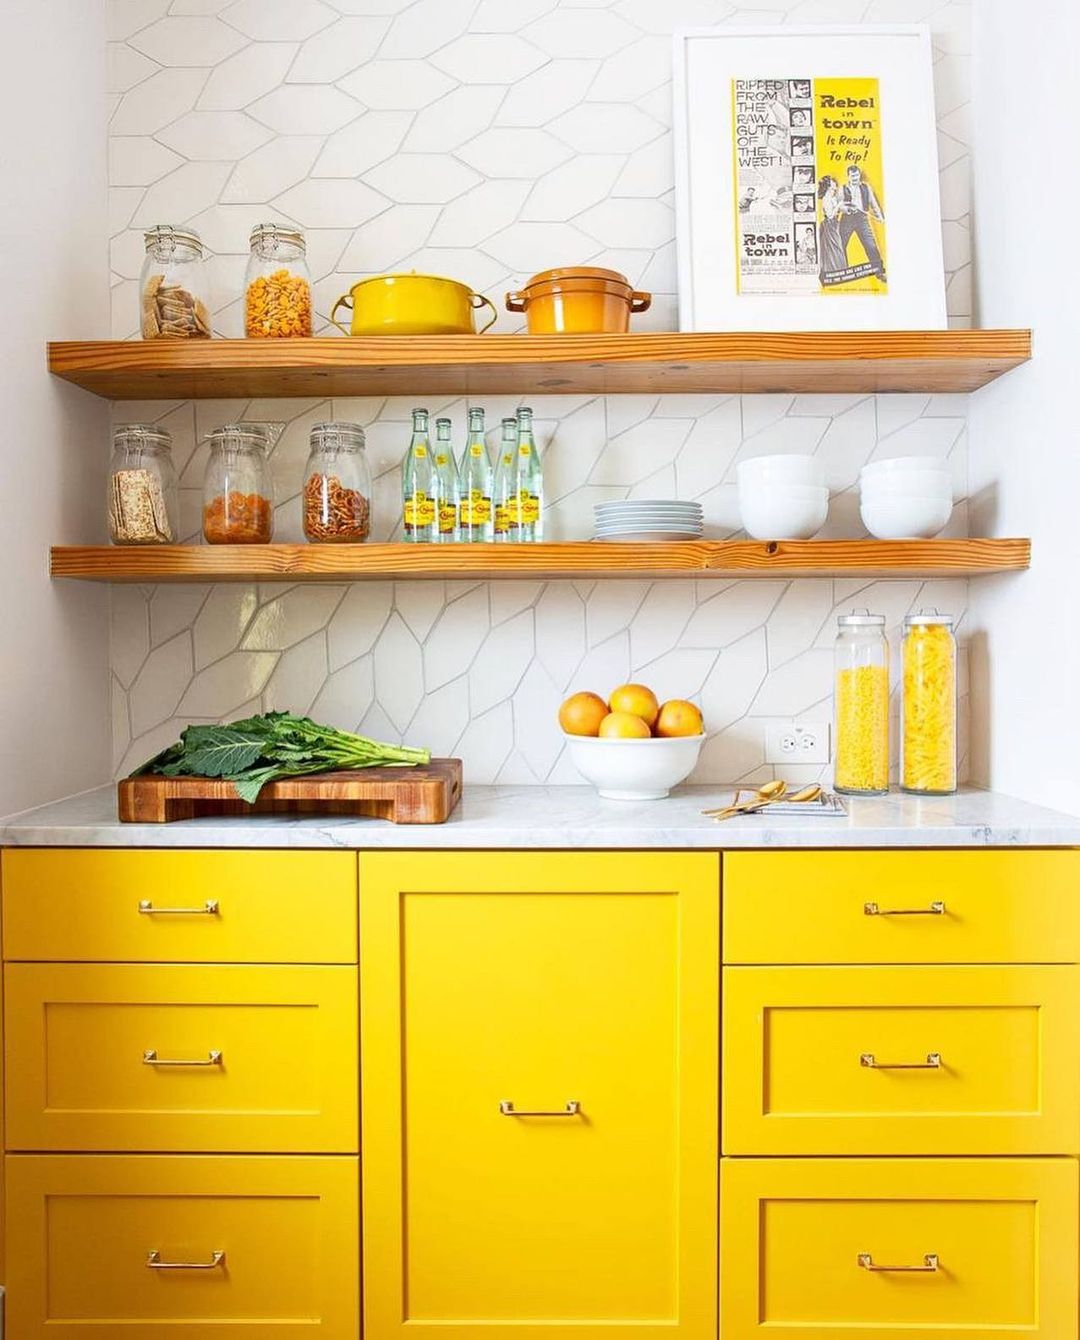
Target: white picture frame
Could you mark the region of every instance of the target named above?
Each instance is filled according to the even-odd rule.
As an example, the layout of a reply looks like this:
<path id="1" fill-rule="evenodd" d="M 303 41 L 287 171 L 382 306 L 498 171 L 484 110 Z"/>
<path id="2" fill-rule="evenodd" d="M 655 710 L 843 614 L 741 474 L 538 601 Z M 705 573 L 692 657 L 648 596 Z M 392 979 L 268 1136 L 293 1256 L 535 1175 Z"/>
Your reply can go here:
<path id="1" fill-rule="evenodd" d="M 677 31 L 674 36 L 674 137 L 680 330 L 687 331 L 803 331 L 945 329 L 947 325 L 930 34 L 926 25 L 839 25 L 778 27 L 723 27 Z M 739 209 L 756 207 L 750 187 L 739 197 L 738 179 L 750 171 L 748 154 L 770 150 L 735 150 L 736 96 L 739 100 L 740 143 L 754 140 L 743 133 L 753 90 L 784 84 L 793 90 L 786 114 L 791 121 L 803 83 L 811 83 L 815 139 L 814 232 L 799 231 L 792 213 L 791 259 L 754 259 L 764 248 L 750 246 L 752 239 L 783 236 L 767 227 L 787 201 L 777 193 L 762 205 L 763 231 L 751 235 Z M 863 151 L 824 147 L 839 138 L 852 143 L 857 135 L 827 133 L 821 126 L 873 125 L 875 163 L 885 182 L 872 184 L 884 201 L 869 224 L 857 216 L 867 198 L 858 177 L 850 178 L 842 162 L 831 174 L 823 171 L 820 159 Z M 876 85 L 874 121 L 825 120 L 819 81 Z M 752 266 L 807 266 L 818 251 L 818 277 L 748 273 Z M 840 225 L 849 230 L 841 253 L 852 269 L 825 271 L 825 257 L 835 255 Z M 827 204 L 841 214 L 833 232 L 822 231 Z M 793 123 L 786 142 L 793 175 L 797 146 Z M 868 228 L 882 243 L 875 260 L 872 245 L 862 246 Z M 807 241 L 805 256 L 794 260 L 796 236 Z M 762 292 L 758 287 L 770 284 L 799 291 Z M 823 181 L 834 174 L 843 186 Z"/>

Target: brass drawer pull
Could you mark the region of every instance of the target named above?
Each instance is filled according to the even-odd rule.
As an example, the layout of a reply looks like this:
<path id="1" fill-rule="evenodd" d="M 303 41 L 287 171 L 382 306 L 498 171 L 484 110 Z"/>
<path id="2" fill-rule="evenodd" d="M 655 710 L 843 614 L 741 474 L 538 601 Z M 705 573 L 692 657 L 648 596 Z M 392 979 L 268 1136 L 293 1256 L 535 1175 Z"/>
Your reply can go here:
<path id="1" fill-rule="evenodd" d="M 202 907 L 155 907 L 151 900 L 140 900 L 138 907 L 138 913 L 144 915 L 206 915 L 215 916 L 219 914 L 219 902 L 215 900 L 207 900 Z"/>
<path id="2" fill-rule="evenodd" d="M 860 1058 L 860 1066 L 867 1068 L 874 1068 L 884 1070 L 915 1070 L 932 1069 L 936 1070 L 942 1068 L 942 1061 L 941 1054 L 936 1052 L 927 1053 L 926 1062 L 914 1063 L 884 1063 L 877 1061 L 873 1053 L 861 1053 Z"/>
<path id="3" fill-rule="evenodd" d="M 580 1101 L 572 1100 L 568 1101 L 563 1109 L 555 1110 L 517 1110 L 511 1100 L 502 1100 L 499 1105 L 500 1114 L 505 1116 L 526 1117 L 570 1117 L 578 1115 L 580 1110 Z"/>
<path id="4" fill-rule="evenodd" d="M 939 1259 L 937 1254 L 929 1253 L 924 1255 L 924 1265 L 901 1265 L 897 1266 L 874 1264 L 871 1253 L 859 1253 L 857 1257 L 857 1263 L 859 1267 L 871 1272 L 906 1273 L 936 1273 L 939 1269 Z"/>
<path id="5" fill-rule="evenodd" d="M 210 1067 L 223 1065 L 223 1053 L 217 1049 L 209 1051 L 207 1059 L 179 1059 L 159 1058 L 156 1049 L 149 1049 L 144 1051 L 143 1064 L 153 1066 L 176 1067 Z"/>
<path id="6" fill-rule="evenodd" d="M 213 1251 L 209 1262 L 198 1262 L 162 1261 L 158 1250 L 149 1250 L 146 1264 L 147 1268 L 158 1270 L 212 1270 L 223 1266 L 225 1259 L 225 1251 Z"/>
<path id="7" fill-rule="evenodd" d="M 927 908 L 908 908 L 882 909 L 874 900 L 864 903 L 864 915 L 871 916 L 940 916 L 945 914 L 946 910 L 944 900 L 934 900 Z"/>

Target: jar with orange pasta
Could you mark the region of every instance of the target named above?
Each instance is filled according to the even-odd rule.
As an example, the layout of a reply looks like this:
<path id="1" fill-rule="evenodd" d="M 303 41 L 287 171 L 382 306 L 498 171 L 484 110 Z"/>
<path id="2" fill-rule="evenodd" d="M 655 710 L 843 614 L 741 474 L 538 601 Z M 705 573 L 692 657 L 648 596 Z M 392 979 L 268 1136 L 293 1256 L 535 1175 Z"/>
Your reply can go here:
<path id="1" fill-rule="evenodd" d="M 880 795 L 888 792 L 889 758 L 889 654 L 884 617 L 863 610 L 839 617 L 834 656 L 835 767 L 834 786 L 838 792 L 854 795 Z"/>
<path id="2" fill-rule="evenodd" d="M 252 423 L 231 423 L 215 428 L 209 436 L 209 453 L 204 480 L 203 531 L 206 542 L 212 544 L 245 544 L 268 543 L 273 535 L 273 501 L 268 459 L 270 432 L 264 425 Z"/>
<path id="3" fill-rule="evenodd" d="M 296 228 L 272 223 L 255 225 L 250 236 L 250 255 L 245 276 L 245 335 L 250 338 L 277 338 L 310 336 L 312 332 L 312 284 L 306 257 L 306 243 L 303 233 Z"/>
<path id="4" fill-rule="evenodd" d="M 957 658 L 952 617 L 932 610 L 905 617 L 901 657 L 901 787 L 906 793 L 943 795 L 954 793 L 957 787 Z"/>

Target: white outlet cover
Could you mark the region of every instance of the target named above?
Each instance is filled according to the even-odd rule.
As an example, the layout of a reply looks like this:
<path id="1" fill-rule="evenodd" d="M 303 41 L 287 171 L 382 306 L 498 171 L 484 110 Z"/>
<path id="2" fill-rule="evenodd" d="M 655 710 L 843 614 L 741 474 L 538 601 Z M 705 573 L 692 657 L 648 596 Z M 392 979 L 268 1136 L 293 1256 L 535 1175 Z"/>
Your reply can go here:
<path id="1" fill-rule="evenodd" d="M 827 764 L 831 757 L 831 724 L 827 721 L 807 721 L 795 722 L 783 719 L 777 719 L 767 722 L 765 734 L 765 763 L 779 765 L 800 763 L 805 764 Z"/>

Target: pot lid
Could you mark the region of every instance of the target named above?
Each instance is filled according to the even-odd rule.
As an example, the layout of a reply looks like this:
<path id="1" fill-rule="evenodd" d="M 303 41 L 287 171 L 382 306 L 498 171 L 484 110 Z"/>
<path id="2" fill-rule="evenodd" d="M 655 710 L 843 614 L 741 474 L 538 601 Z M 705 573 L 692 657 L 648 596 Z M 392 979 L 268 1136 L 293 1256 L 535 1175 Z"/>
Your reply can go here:
<path id="1" fill-rule="evenodd" d="M 467 283 L 444 276 L 409 271 L 409 272 L 394 273 L 371 276 L 361 280 L 351 286 L 350 293 L 367 284 L 384 284 L 390 282 L 413 279 L 439 282 L 453 285 L 471 292 L 473 291 Z"/>
<path id="2" fill-rule="evenodd" d="M 553 281 L 589 279 L 606 281 L 620 285 L 632 291 L 632 286 L 626 276 L 616 271 L 599 267 L 578 266 L 557 268 L 537 273 L 531 277 L 523 287 L 527 289 Z"/>

